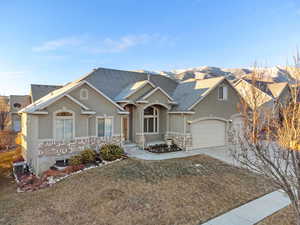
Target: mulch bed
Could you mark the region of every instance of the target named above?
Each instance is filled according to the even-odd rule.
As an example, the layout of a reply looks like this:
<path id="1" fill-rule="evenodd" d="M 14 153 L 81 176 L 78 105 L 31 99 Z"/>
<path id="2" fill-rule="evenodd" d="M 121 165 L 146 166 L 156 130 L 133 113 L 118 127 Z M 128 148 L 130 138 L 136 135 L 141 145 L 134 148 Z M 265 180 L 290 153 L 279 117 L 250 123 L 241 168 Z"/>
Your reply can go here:
<path id="1" fill-rule="evenodd" d="M 145 150 L 146 150 L 153 153 L 165 153 L 181 151 L 183 150 L 177 146 L 178 145 L 172 144 L 169 149 L 168 145 L 164 144 L 158 144 L 160 145 L 155 145 L 146 147 Z"/>

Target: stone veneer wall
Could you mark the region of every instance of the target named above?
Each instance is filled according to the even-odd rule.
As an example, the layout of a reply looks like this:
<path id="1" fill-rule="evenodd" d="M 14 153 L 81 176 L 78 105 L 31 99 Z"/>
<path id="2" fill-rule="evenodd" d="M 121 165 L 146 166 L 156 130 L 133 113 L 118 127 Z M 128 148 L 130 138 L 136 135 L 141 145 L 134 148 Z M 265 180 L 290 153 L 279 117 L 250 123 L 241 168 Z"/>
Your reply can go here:
<path id="1" fill-rule="evenodd" d="M 175 133 L 167 133 L 165 136 L 165 140 L 168 139 L 172 139 L 174 144 L 175 144 L 179 147 L 185 150 L 192 146 L 192 138 L 191 134 Z"/>
<path id="2" fill-rule="evenodd" d="M 95 137 L 77 138 L 73 140 L 68 142 L 62 141 L 58 141 L 52 140 L 48 141 L 44 141 L 38 145 L 38 150 L 39 156 L 59 156 L 67 154 L 78 153 L 82 151 L 87 148 L 91 148 L 97 150 L 103 145 L 106 144 L 114 144 L 121 145 L 122 140 L 121 136 L 115 136 L 111 137 Z"/>
<path id="3" fill-rule="evenodd" d="M 142 134 L 136 134 L 136 143 L 139 147 L 143 148 L 143 147 L 145 140 L 145 136 Z"/>

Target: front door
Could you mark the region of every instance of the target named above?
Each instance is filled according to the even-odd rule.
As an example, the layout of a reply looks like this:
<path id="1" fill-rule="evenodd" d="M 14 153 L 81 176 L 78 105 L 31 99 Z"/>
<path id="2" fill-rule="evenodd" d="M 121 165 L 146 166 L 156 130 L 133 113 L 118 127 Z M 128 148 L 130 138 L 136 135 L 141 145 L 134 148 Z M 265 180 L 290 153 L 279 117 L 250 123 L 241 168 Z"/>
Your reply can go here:
<path id="1" fill-rule="evenodd" d="M 129 137 L 128 126 L 128 117 L 123 117 L 123 133 L 125 141 L 128 141 Z"/>

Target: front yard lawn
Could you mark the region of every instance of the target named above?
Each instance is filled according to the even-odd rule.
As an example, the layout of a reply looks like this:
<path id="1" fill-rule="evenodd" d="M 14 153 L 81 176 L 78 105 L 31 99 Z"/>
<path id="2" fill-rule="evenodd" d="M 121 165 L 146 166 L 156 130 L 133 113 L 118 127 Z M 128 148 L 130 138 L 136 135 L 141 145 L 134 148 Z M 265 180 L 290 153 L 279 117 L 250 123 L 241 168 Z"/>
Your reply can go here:
<path id="1" fill-rule="evenodd" d="M 294 214 L 292 206 L 289 206 L 281 210 L 266 218 L 257 224 L 258 225 L 296 225 L 295 222 L 295 214 Z"/>
<path id="2" fill-rule="evenodd" d="M 230 166 L 210 157 L 202 155 L 187 158 L 158 161 L 143 161 L 135 159 L 128 159 L 102 167 L 96 168 L 70 177 L 51 187 L 34 192 L 16 193 L 14 188 L 8 188 L 5 182 L 0 183 L 0 224 L 21 225 L 81 225 L 85 224 L 106 225 L 137 224 L 141 225 L 198 224 L 267 193 L 273 191 L 272 185 L 262 177 L 248 171 Z M 11 182 L 8 186 L 14 186 Z"/>

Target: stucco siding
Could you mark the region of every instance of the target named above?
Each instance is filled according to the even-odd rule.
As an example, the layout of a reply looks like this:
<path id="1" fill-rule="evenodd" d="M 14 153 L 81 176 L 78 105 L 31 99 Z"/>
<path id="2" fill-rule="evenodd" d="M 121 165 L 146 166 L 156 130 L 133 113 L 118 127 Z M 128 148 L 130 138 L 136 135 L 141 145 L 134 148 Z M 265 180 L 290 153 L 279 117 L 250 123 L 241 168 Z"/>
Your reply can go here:
<path id="1" fill-rule="evenodd" d="M 222 85 L 226 85 L 228 88 L 228 96 L 227 100 L 223 100 L 223 101 L 218 100 L 218 87 L 217 87 L 213 90 L 200 102 L 192 109 L 196 113 L 192 115 L 191 114 L 190 119 L 193 120 L 203 117 L 219 117 L 223 118 L 228 119 L 234 114 L 238 113 L 238 105 L 240 102 L 240 98 L 239 96 L 233 88 L 233 87 L 229 85 L 226 81 L 224 81 L 218 86 Z"/>
<path id="2" fill-rule="evenodd" d="M 185 132 L 183 131 L 184 123 L 184 119 L 183 115 L 179 114 L 169 114 L 169 132 L 181 133 Z"/>
<path id="3" fill-rule="evenodd" d="M 84 137 L 88 136 L 87 129 L 87 118 L 86 114 L 85 116 L 80 115 L 81 113 L 81 107 L 66 97 L 63 97 L 63 98 L 46 108 L 46 111 L 48 111 L 48 115 L 39 115 L 39 121 L 38 119 L 39 127 L 39 139 L 53 139 L 54 137 L 54 132 L 53 127 L 54 123 L 53 119 L 54 117 L 54 113 L 59 110 L 70 110 L 74 112 L 75 120 L 75 137 Z"/>
<path id="4" fill-rule="evenodd" d="M 282 104 L 286 104 L 288 101 L 290 97 L 291 99 L 291 93 L 289 88 L 288 87 L 284 87 L 286 88 L 284 89 L 279 97 L 279 102 Z"/>
<path id="5" fill-rule="evenodd" d="M 159 90 L 158 90 L 146 99 L 148 101 L 151 103 L 162 103 L 166 105 L 169 105 L 168 97 L 163 93 Z"/>

